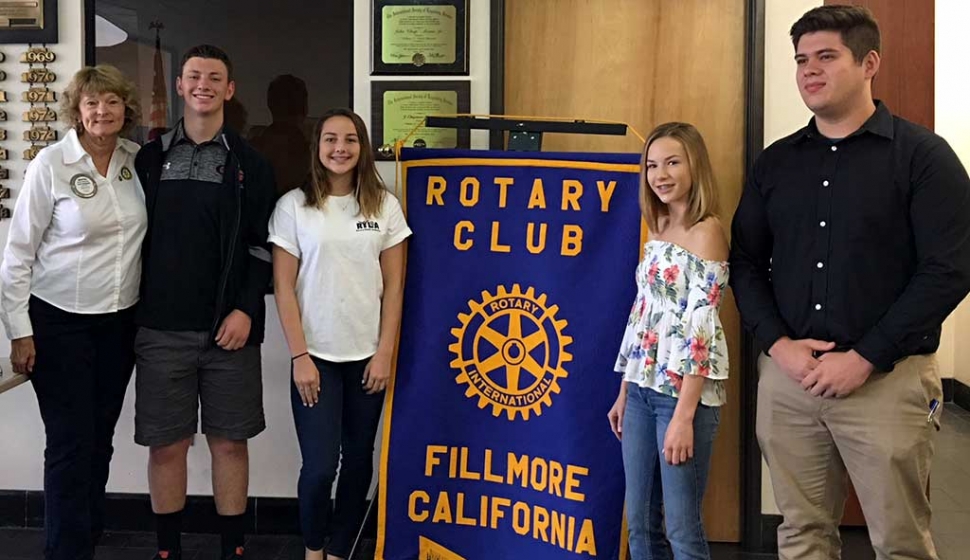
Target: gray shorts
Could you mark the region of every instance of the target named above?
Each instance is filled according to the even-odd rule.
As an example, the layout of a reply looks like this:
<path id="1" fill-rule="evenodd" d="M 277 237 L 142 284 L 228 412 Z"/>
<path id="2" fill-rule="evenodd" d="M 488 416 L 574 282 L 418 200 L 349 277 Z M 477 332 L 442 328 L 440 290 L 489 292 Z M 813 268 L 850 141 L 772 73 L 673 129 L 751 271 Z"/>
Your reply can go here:
<path id="1" fill-rule="evenodd" d="M 238 441 L 254 437 L 266 428 L 262 402 L 261 355 L 259 346 L 247 346 L 235 351 L 226 351 L 216 346 L 208 332 L 186 331 L 164 331 L 140 327 L 135 339 L 136 371 L 135 442 L 145 446 L 164 446 L 186 439 L 197 432 L 199 404 L 202 410 L 202 433 Z"/>

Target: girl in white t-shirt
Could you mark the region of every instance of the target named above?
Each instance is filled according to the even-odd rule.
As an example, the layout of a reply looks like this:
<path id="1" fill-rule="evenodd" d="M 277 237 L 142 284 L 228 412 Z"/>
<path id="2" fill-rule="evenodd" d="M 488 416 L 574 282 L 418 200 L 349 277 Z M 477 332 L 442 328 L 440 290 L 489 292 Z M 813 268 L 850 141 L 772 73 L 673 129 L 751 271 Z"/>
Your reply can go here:
<path id="1" fill-rule="evenodd" d="M 365 124 L 358 115 L 344 108 L 328 111 L 316 125 L 310 183 L 281 197 L 270 221 L 276 303 L 292 359 L 292 406 L 303 462 L 297 487 L 306 559 L 323 560 L 324 535 L 331 534 L 326 553 L 328 560 L 347 559 L 365 513 L 366 495 L 372 479 L 373 446 L 390 372 L 396 333 L 401 321 L 403 291 L 405 240 L 411 233 L 397 199 L 386 191 L 377 172 Z M 341 471 L 334 512 L 331 505 L 331 492 L 340 458 Z"/>

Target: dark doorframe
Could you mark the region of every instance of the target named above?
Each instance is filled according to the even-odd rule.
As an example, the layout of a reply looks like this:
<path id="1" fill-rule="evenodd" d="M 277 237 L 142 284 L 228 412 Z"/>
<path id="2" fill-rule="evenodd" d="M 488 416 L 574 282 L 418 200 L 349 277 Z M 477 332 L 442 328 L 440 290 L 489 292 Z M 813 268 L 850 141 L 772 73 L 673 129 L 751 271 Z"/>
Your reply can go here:
<path id="1" fill-rule="evenodd" d="M 756 438 L 757 376 L 756 364 L 759 353 L 752 336 L 742 328 L 741 355 L 740 367 L 736 372 L 741 374 L 741 437 L 742 547 L 746 550 L 761 551 L 766 549 L 765 535 L 766 529 L 762 513 L 761 489 L 762 485 L 762 455 Z M 747 0 L 746 5 L 746 66 L 745 70 L 746 88 L 745 131 L 745 178 L 764 146 L 765 29 L 765 0 Z"/>
<path id="2" fill-rule="evenodd" d="M 505 0 L 491 0 L 490 13 L 490 114 L 504 114 L 505 60 Z M 490 150 L 504 150 L 504 131 L 490 131 Z"/>
<path id="3" fill-rule="evenodd" d="M 83 28 L 84 32 L 84 66 L 95 66 L 96 36 L 95 7 L 95 0 L 84 0 Z"/>

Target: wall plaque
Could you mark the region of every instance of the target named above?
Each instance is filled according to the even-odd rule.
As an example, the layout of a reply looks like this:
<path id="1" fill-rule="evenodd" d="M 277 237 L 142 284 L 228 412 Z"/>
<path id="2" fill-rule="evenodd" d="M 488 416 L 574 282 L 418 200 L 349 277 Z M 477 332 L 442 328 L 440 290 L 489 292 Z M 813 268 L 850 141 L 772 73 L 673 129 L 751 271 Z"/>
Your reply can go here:
<path id="1" fill-rule="evenodd" d="M 465 75 L 469 74 L 468 23 L 468 0 L 374 0 L 373 9 L 374 20 L 372 74 L 386 74 Z"/>
<path id="2" fill-rule="evenodd" d="M 0 0 L 0 43 L 54 43 L 58 42 L 57 23 L 57 0 Z"/>
<path id="3" fill-rule="evenodd" d="M 50 70 L 46 68 L 32 68 L 21 75 L 21 82 L 33 84 L 48 84 L 56 81 L 56 75 Z"/>
<path id="4" fill-rule="evenodd" d="M 32 88 L 22 93 L 22 101 L 30 103 L 51 103 L 57 101 L 56 92 L 46 88 Z"/>
<path id="5" fill-rule="evenodd" d="M 57 130 L 48 126 L 36 126 L 28 130 L 24 131 L 23 140 L 33 143 L 40 142 L 52 142 L 57 140 Z"/>
<path id="6" fill-rule="evenodd" d="M 21 63 L 36 64 L 45 64 L 54 62 L 56 59 L 56 55 L 49 49 L 45 47 L 33 47 L 21 54 Z"/>
<path id="7" fill-rule="evenodd" d="M 382 145 L 392 145 L 398 140 L 402 140 L 429 115 L 440 114 L 461 114 L 470 112 L 470 83 L 466 81 L 373 81 L 372 86 L 372 137 L 377 159 L 382 160 L 393 159 L 393 151 L 389 154 L 381 151 Z M 469 129 L 457 130 L 421 126 L 405 143 L 405 147 L 448 148 L 468 148 L 470 141 Z"/>
<path id="8" fill-rule="evenodd" d="M 46 106 L 41 106 L 37 107 L 34 107 L 24 113 L 23 118 L 24 122 L 52 122 L 57 120 L 57 115 L 54 110 Z"/>
<path id="9" fill-rule="evenodd" d="M 32 145 L 24 151 L 23 156 L 23 160 L 32 160 L 36 157 L 40 150 L 46 146 L 38 145 Z M 5 158 L 0 158 L 1 159 L 7 159 Z"/>

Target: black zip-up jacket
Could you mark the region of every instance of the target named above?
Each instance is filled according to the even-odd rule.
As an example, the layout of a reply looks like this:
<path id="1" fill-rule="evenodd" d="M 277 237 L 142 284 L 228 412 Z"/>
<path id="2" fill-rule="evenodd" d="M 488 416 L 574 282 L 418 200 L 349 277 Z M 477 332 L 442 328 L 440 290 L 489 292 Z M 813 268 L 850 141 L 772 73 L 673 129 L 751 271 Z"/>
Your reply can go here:
<path id="1" fill-rule="evenodd" d="M 233 310 L 237 309 L 247 314 L 252 322 L 248 345 L 259 344 L 263 342 L 266 315 L 264 298 L 272 275 L 271 248 L 268 242 L 268 223 L 276 202 L 275 175 L 269 162 L 233 131 L 224 128 L 221 139 L 229 151 L 225 166 L 223 195 L 220 205 L 221 274 L 217 296 L 216 311 L 211 327 L 213 338 L 224 319 Z M 165 217 L 155 215 L 157 196 L 167 145 L 160 137 L 142 147 L 136 157 L 135 168 L 145 192 L 148 218 L 148 226 L 143 246 L 143 265 L 142 288 L 149 274 L 162 275 L 167 271 L 152 271 L 147 269 L 154 222 Z"/>

